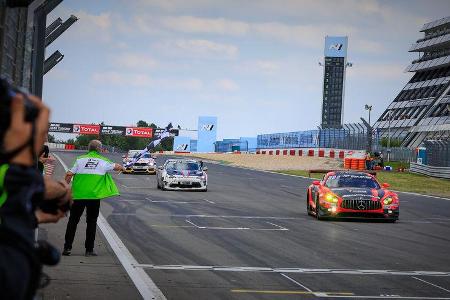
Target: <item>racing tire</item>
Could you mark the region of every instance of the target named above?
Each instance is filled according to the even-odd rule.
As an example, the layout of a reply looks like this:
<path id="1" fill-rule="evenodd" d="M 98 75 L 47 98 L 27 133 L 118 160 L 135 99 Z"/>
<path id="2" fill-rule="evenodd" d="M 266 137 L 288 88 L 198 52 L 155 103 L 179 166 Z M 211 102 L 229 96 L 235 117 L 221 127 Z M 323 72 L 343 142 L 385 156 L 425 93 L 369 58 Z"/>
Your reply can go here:
<path id="1" fill-rule="evenodd" d="M 309 188 L 307 191 L 306 206 L 307 213 L 308 215 L 312 215 L 312 213 L 311 208 L 309 203 L 310 195 Z"/>
<path id="2" fill-rule="evenodd" d="M 315 216 L 317 220 L 322 220 L 323 218 L 324 217 L 320 216 L 320 206 L 318 197 L 316 197 L 315 204 L 316 204 L 315 213 L 316 215 Z"/>
<path id="3" fill-rule="evenodd" d="M 157 189 L 161 189 L 161 187 L 158 180 L 157 181 Z"/>
<path id="4" fill-rule="evenodd" d="M 160 187 L 162 191 L 166 191 L 165 185 L 164 181 L 162 181 L 161 186 L 162 187 Z"/>

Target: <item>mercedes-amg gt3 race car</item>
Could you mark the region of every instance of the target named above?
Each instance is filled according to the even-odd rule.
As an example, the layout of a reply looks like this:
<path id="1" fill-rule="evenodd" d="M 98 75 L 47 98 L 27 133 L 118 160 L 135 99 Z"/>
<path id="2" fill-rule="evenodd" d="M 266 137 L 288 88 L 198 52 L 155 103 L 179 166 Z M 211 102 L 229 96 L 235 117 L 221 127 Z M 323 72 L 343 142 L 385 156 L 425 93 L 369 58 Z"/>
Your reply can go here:
<path id="1" fill-rule="evenodd" d="M 307 188 L 307 197 L 306 206 L 308 214 L 313 215 L 318 219 L 329 218 L 382 218 L 389 221 L 394 222 L 399 219 L 399 200 L 397 194 L 388 190 L 389 184 L 385 183 L 380 185 L 374 176 L 368 173 L 347 171 L 333 171 L 327 173 L 321 182 L 317 180 Z"/>
<path id="2" fill-rule="evenodd" d="M 207 191 L 207 168 L 203 166 L 203 162 L 189 159 L 167 159 L 163 166 L 158 167 L 156 175 L 157 175 L 157 188 L 164 190 L 194 190 Z"/>
<path id="3" fill-rule="evenodd" d="M 124 172 L 125 173 L 130 173 L 151 174 L 156 174 L 156 165 L 155 160 L 150 153 L 146 153 L 131 166 L 126 168 Z M 126 156 L 123 156 L 123 163 L 124 165 L 129 162 L 141 152 L 141 150 L 129 150 Z"/>

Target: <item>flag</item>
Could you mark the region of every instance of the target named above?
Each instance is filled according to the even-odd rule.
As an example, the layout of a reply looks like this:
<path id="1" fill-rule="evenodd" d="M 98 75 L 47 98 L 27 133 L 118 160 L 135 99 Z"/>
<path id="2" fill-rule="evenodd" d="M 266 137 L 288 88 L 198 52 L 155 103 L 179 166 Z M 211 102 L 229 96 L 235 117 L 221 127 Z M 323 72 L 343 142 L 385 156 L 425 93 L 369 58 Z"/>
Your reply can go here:
<path id="1" fill-rule="evenodd" d="M 174 135 L 170 132 L 172 128 L 173 128 L 172 123 L 169 123 L 167 127 L 166 126 L 163 132 L 162 132 L 153 140 L 137 155 L 129 162 L 125 163 L 125 168 L 128 168 L 134 165 L 145 153 L 149 152 L 162 142 L 164 140 Z"/>

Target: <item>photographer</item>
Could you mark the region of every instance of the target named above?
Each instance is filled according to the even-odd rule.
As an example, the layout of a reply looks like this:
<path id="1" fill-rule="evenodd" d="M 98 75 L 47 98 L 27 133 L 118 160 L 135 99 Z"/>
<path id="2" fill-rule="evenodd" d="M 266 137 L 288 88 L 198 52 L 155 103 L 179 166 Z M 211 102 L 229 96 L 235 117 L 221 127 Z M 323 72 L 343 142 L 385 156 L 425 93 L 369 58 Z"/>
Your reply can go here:
<path id="1" fill-rule="evenodd" d="M 64 182 L 56 182 L 50 179 L 45 180 L 36 168 L 36 158 L 42 147 L 48 129 L 49 111 L 38 98 L 18 92 L 11 92 L 9 86 L 5 81 L 0 79 L 0 247 L 0 299 L 32 299 L 39 284 L 42 263 L 57 263 L 60 254 L 51 246 L 43 241 L 38 242 L 39 247 L 35 247 L 34 230 L 39 223 L 53 223 L 64 217 L 71 203 L 71 195 L 69 187 Z"/>

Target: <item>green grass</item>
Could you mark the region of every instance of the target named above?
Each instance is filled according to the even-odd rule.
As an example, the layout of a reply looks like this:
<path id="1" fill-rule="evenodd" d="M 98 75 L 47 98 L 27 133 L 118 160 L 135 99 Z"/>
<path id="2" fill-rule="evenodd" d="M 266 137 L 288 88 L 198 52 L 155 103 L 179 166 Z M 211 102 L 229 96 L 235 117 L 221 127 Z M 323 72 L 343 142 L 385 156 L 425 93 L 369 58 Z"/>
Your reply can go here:
<path id="1" fill-rule="evenodd" d="M 377 171 L 377 178 L 380 183 L 388 182 L 391 186 L 390 189 L 399 191 L 412 192 L 423 194 L 446 197 L 450 197 L 450 180 L 435 178 L 417 174 L 406 172 L 397 172 Z M 302 170 L 282 170 L 284 171 L 276 171 L 281 173 L 308 177 L 308 171 Z M 311 178 L 323 179 L 322 178 L 324 174 L 312 173 Z"/>

